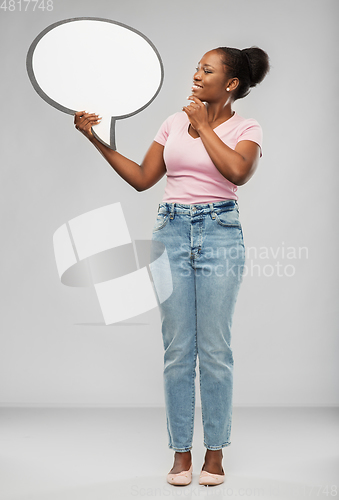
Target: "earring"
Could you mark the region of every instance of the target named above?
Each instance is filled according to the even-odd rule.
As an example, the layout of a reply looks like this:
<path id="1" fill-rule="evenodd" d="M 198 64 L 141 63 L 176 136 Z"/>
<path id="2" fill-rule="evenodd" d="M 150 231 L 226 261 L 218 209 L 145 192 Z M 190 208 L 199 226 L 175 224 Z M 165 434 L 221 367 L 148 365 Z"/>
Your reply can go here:
<path id="1" fill-rule="evenodd" d="M 229 92 L 231 90 L 228 88 L 225 90 Z"/>

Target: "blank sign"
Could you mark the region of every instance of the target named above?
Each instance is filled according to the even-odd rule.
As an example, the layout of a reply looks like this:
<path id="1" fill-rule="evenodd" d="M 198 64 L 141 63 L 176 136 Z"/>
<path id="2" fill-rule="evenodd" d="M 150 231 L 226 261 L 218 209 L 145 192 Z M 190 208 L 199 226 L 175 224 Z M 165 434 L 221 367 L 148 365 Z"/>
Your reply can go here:
<path id="1" fill-rule="evenodd" d="M 157 49 L 145 35 L 130 27 L 112 20 L 96 18 L 75 18 L 61 21 L 48 27 L 39 34 L 30 46 L 27 57 L 27 71 L 33 87 L 44 100 L 56 108 L 68 114 L 83 110 L 99 114 L 102 118 L 101 123 L 93 127 L 93 132 L 99 140 L 115 150 L 115 124 L 117 120 L 129 117 L 143 110 L 152 102 L 159 92 L 163 81 L 163 65 Z"/>

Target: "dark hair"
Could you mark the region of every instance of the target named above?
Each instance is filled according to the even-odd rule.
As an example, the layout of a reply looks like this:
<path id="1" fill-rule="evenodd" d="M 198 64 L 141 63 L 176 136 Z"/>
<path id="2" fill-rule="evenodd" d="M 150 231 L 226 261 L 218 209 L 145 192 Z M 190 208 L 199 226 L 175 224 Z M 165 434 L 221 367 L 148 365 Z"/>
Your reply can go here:
<path id="1" fill-rule="evenodd" d="M 232 78 L 237 77 L 239 80 L 239 84 L 234 93 L 234 100 L 242 98 L 248 95 L 251 87 L 254 87 L 262 81 L 270 69 L 269 58 L 266 52 L 257 47 L 253 46 L 253 47 L 240 50 L 241 49 L 226 47 L 220 47 L 216 49 L 220 52 L 224 63 L 227 67 L 227 77 Z"/>

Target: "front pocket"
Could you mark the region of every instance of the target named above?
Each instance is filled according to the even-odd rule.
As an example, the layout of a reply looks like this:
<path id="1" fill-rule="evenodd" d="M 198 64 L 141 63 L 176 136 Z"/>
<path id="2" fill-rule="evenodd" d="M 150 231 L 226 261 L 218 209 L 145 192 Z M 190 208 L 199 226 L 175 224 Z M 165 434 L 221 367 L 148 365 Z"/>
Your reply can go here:
<path id="1" fill-rule="evenodd" d="M 156 221 L 153 228 L 153 232 L 159 231 L 161 229 L 166 225 L 169 219 L 169 213 L 158 213 Z"/>
<path id="2" fill-rule="evenodd" d="M 234 209 L 230 210 L 219 213 L 215 213 L 216 219 L 216 220 L 221 226 L 232 227 L 241 227 L 241 223 L 240 223 L 238 210 Z"/>

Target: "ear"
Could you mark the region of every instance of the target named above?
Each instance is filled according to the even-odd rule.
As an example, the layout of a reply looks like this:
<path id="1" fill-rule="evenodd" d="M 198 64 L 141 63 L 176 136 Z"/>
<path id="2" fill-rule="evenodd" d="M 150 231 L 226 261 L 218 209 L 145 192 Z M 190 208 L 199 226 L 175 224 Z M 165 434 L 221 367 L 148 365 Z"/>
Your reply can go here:
<path id="1" fill-rule="evenodd" d="M 239 83 L 239 79 L 235 77 L 229 80 L 228 81 L 225 88 L 229 88 L 230 91 L 233 91 L 238 87 Z"/>

